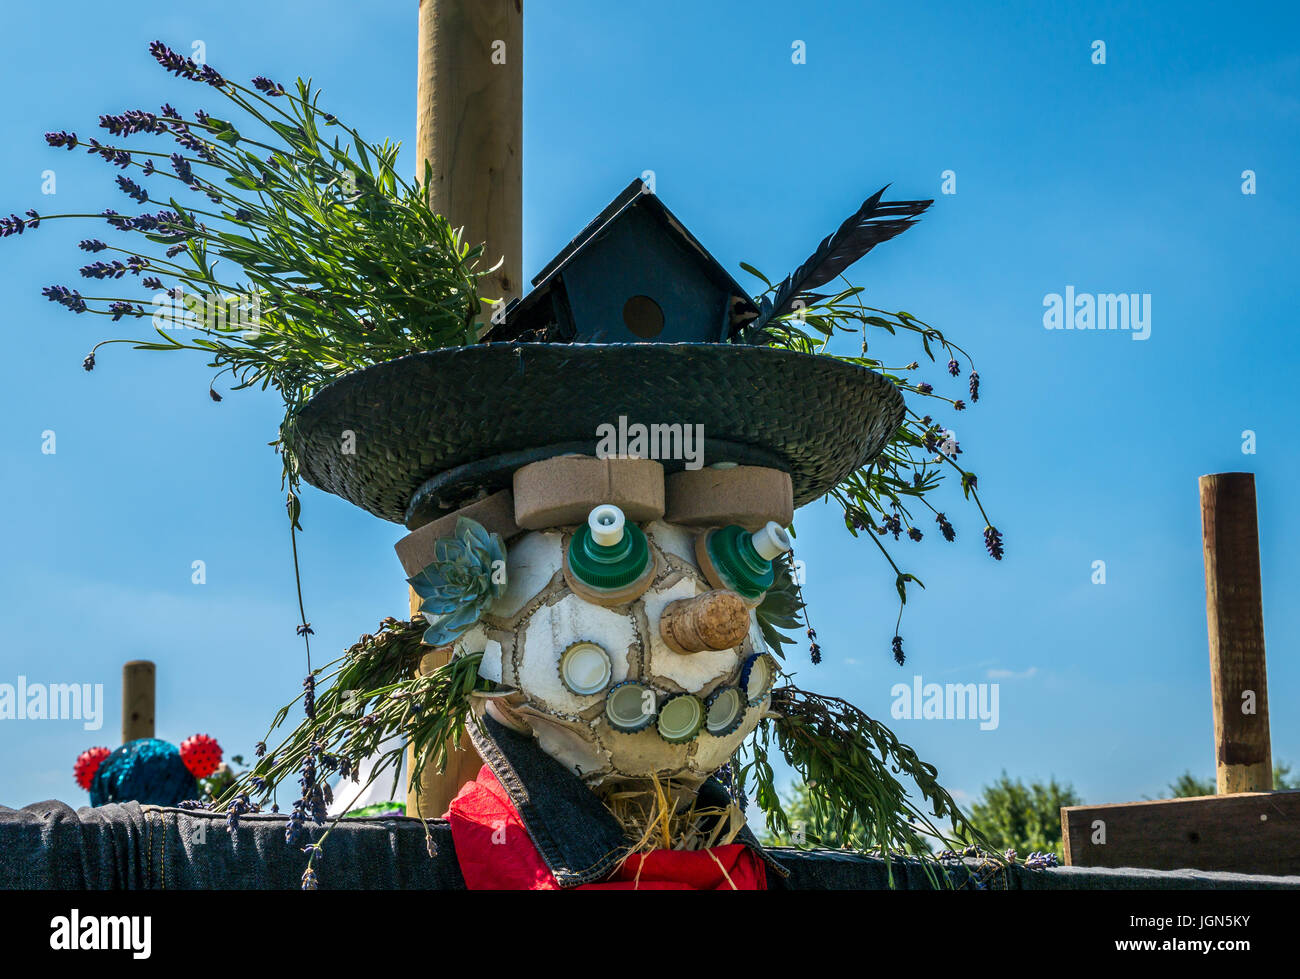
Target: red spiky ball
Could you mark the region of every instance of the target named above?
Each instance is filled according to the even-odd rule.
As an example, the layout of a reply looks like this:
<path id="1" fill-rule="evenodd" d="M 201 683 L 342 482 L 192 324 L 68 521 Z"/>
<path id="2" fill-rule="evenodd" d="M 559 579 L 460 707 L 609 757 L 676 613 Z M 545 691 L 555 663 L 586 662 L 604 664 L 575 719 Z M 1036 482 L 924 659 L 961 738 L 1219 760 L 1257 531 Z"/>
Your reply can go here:
<path id="1" fill-rule="evenodd" d="M 206 778 L 216 770 L 222 760 L 222 750 L 215 739 L 205 734 L 196 734 L 182 741 L 179 747 L 181 758 L 188 770 L 197 778 Z"/>
<path id="2" fill-rule="evenodd" d="M 111 749 L 105 746 L 97 746 L 82 752 L 78 757 L 74 765 L 74 776 L 77 783 L 82 789 L 88 791 L 99 768 L 106 757 L 111 753 Z"/>

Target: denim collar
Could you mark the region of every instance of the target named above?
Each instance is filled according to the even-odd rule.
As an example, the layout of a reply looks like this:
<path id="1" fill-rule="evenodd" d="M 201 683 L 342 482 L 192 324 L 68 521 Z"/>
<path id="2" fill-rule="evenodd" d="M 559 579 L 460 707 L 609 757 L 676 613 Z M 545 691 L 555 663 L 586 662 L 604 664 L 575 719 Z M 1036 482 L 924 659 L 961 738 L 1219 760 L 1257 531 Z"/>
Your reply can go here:
<path id="1" fill-rule="evenodd" d="M 471 721 L 468 728 L 472 743 L 509 796 L 539 854 L 561 887 L 571 887 L 603 879 L 614 869 L 627 843 L 621 827 L 594 792 L 559 762 L 544 753 L 533 738 L 517 733 L 486 714 L 478 724 Z M 749 847 L 782 879 L 790 872 L 768 854 L 746 825 L 735 840 Z M 716 779 L 710 778 L 699 788 L 699 799 L 703 805 L 724 807 L 731 801 L 726 790 Z"/>

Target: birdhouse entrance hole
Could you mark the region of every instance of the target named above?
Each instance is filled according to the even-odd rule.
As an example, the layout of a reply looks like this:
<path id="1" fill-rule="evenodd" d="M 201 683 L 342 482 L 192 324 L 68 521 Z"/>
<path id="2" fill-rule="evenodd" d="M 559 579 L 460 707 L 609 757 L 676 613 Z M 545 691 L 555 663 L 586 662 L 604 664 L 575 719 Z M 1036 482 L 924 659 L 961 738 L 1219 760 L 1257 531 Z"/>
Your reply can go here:
<path id="1" fill-rule="evenodd" d="M 647 296 L 637 294 L 626 301 L 623 310 L 623 319 L 629 331 L 638 338 L 651 339 L 657 336 L 663 331 L 665 323 L 663 311 L 656 301 Z"/>

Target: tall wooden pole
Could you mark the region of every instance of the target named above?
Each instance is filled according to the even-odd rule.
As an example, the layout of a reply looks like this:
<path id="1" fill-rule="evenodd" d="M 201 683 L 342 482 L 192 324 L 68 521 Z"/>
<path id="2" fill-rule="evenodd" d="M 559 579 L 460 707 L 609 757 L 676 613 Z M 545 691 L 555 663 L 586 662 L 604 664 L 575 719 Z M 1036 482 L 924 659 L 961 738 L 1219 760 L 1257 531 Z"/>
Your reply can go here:
<path id="1" fill-rule="evenodd" d="M 1272 790 L 1273 786 L 1255 484 L 1252 473 L 1225 473 L 1202 476 L 1199 481 L 1202 517 L 1208 627 L 1216 757 L 1217 792 L 1221 794 Z"/>
<path id="2" fill-rule="evenodd" d="M 426 160 L 431 168 L 430 205 L 463 232 L 468 244 L 485 243 L 484 266 L 502 265 L 479 285 L 482 298 L 507 302 L 522 295 L 522 226 L 523 22 L 522 0 L 419 0 L 417 110 L 418 179 L 423 180 Z M 449 756 L 445 773 L 425 769 L 418 786 L 408 788 L 407 813 L 428 818 L 441 816 L 464 782 L 474 779 L 481 763 L 466 736 Z M 424 673 L 446 663 L 450 652 L 442 648 L 426 654 L 419 667 Z M 418 613 L 419 598 L 410 592 L 412 616 Z M 408 771 L 412 771 L 413 751 L 408 748 Z"/>
<path id="3" fill-rule="evenodd" d="M 465 240 L 472 245 L 485 241 L 484 263 L 488 268 L 504 258 L 501 268 L 481 284 L 483 298 L 507 300 L 521 296 L 522 264 L 522 149 L 523 23 L 522 0 L 420 0 L 416 138 L 421 180 L 426 160 L 432 165 L 431 207 L 465 230 Z"/>
<path id="4" fill-rule="evenodd" d="M 155 664 L 151 660 L 127 661 L 123 667 L 122 702 L 122 744 L 141 738 L 152 738 L 155 734 Z"/>

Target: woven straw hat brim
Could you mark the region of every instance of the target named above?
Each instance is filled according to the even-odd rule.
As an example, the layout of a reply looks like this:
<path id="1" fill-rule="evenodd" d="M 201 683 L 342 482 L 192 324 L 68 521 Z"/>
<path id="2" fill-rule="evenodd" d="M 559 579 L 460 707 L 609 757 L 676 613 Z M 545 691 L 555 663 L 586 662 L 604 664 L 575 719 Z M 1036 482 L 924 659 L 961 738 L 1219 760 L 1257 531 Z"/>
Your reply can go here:
<path id="1" fill-rule="evenodd" d="M 385 519 L 414 526 L 429 518 L 411 515 L 412 498 L 442 475 L 464 473 L 485 459 L 527 460 L 540 450 L 596 452 L 600 425 L 626 423 L 702 425 L 706 440 L 704 464 L 728 461 L 775 465 L 791 474 L 796 507 L 819 497 L 876 456 L 903 419 L 904 401 L 896 386 L 876 372 L 829 358 L 764 347 L 714 343 L 578 344 L 479 344 L 415 354 L 349 374 L 322 389 L 304 408 L 298 419 L 298 448 L 304 480 Z M 478 467 L 488 489 L 509 485 L 510 465 Z M 442 485 L 442 506 L 456 486 Z M 670 472 L 683 464 L 662 460 Z"/>

